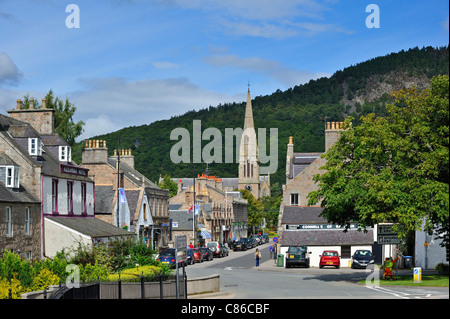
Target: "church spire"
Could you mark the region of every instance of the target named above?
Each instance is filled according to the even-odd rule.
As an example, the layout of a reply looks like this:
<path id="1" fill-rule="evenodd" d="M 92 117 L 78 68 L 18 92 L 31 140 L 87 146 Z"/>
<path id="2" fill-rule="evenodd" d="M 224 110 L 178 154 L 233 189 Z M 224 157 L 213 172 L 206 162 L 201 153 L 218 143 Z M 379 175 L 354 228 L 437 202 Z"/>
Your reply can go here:
<path id="1" fill-rule="evenodd" d="M 245 113 L 244 126 L 244 132 L 247 128 L 254 129 L 254 125 L 252 107 L 250 93 L 250 89 L 248 88 L 247 100 Z"/>

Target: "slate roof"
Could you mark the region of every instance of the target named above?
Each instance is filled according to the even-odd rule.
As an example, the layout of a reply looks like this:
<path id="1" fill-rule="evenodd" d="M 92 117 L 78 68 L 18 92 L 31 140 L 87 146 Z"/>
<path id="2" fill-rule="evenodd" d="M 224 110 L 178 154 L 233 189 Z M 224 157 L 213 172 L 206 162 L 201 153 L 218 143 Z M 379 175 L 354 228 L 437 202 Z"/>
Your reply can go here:
<path id="1" fill-rule="evenodd" d="M 124 161 L 120 161 L 120 168 L 124 173 L 125 176 L 132 181 L 139 187 L 141 187 L 142 183 L 142 179 L 144 178 L 145 186 L 147 188 L 151 188 L 161 190 L 165 190 L 160 188 L 153 182 L 138 171 L 134 169 L 127 165 Z M 108 157 L 108 162 L 112 167 L 116 168 L 116 159 L 111 157 Z"/>
<path id="2" fill-rule="evenodd" d="M 0 180 L 0 201 L 3 202 L 26 203 L 36 203 L 40 204 L 40 201 L 37 199 L 32 195 L 22 186 L 18 188 L 13 188 L 15 189 L 7 188 Z"/>
<path id="3" fill-rule="evenodd" d="M 44 175 L 52 176 L 62 178 L 76 180 L 87 181 L 91 182 L 91 180 L 87 177 L 69 174 L 60 172 L 59 160 L 57 156 L 55 157 L 49 149 L 43 144 L 43 151 L 41 156 L 30 156 L 28 152 L 28 137 L 38 137 L 42 139 L 42 136 L 29 124 L 0 114 L 0 133 L 13 144 L 15 145 L 16 149 L 29 159 L 36 165 L 42 165 L 42 171 Z"/>
<path id="4" fill-rule="evenodd" d="M 129 232 L 123 229 L 101 220 L 95 217 L 84 217 L 80 218 L 54 217 L 46 216 L 45 218 L 55 222 L 93 238 L 102 237 L 129 236 L 134 236 L 134 233 Z"/>
<path id="5" fill-rule="evenodd" d="M 283 246 L 296 245 L 318 245 L 316 246 L 333 245 L 337 246 L 344 245 L 369 245 L 373 244 L 373 229 L 368 229 L 367 233 L 352 229 L 345 232 L 341 229 L 325 229 L 319 230 L 304 229 L 300 230 L 283 230 L 281 242 Z M 323 211 L 323 207 L 298 206 L 284 206 L 282 220 L 281 224 L 331 224 L 326 220 L 318 215 Z"/>
<path id="6" fill-rule="evenodd" d="M 335 246 L 348 245 L 371 245 L 374 243 L 373 238 L 373 230 L 369 229 L 366 234 L 365 232 L 356 230 L 348 230 L 346 233 L 338 229 L 331 230 L 284 230 L 282 234 L 282 246 L 297 245 L 322 246 L 331 245 Z"/>
<path id="7" fill-rule="evenodd" d="M 290 164 L 289 171 L 289 178 L 293 178 L 296 176 L 314 161 L 318 158 L 319 158 L 322 153 L 294 153 L 294 155 Z"/>

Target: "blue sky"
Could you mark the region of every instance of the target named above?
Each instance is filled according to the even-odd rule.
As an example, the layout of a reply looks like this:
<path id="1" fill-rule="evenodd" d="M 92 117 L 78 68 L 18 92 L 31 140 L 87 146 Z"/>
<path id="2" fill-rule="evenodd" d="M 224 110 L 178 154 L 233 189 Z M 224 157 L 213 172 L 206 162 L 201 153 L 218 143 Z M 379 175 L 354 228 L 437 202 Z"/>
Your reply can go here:
<path id="1" fill-rule="evenodd" d="M 247 83 L 250 82 L 251 97 L 270 94 L 278 89 L 283 90 L 319 77 L 332 75 L 336 71 L 372 58 L 415 47 L 448 45 L 449 29 L 449 6 L 447 1 L 309 0 L 70 0 L 0 0 L 0 112 L 15 108 L 15 100 L 26 94 L 40 100 L 51 89 L 61 98 L 69 98 L 77 107 L 76 119 L 86 122 L 84 138 L 117 130 L 124 127 L 146 124 L 193 110 L 228 102 L 241 102 L 246 100 Z M 368 4 L 376 4 L 379 9 L 380 28 L 367 28 L 365 19 L 373 12 L 365 12 Z M 80 28 L 67 28 L 66 19 L 73 12 L 65 12 L 70 3 L 79 7 Z"/>

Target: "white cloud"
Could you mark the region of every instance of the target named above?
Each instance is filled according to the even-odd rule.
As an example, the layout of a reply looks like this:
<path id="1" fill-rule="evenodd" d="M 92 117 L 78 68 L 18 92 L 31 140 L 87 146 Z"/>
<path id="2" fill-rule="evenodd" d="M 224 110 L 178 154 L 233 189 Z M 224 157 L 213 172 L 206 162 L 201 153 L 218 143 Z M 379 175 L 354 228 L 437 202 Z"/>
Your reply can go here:
<path id="1" fill-rule="evenodd" d="M 248 58 L 241 58 L 235 55 L 216 55 L 205 58 L 206 62 L 214 66 L 220 66 L 233 67 L 248 70 L 266 75 L 278 81 L 287 87 L 293 87 L 293 86 L 305 83 L 312 79 L 316 79 L 322 77 L 327 77 L 331 75 L 327 73 L 315 73 L 304 70 L 297 70 L 291 69 L 279 62 L 269 60 L 256 57 Z"/>
<path id="2" fill-rule="evenodd" d="M 16 85 L 19 83 L 23 76 L 16 65 L 14 63 L 10 56 L 4 52 L 0 52 L 0 84 L 5 84 Z"/>
<path id="3" fill-rule="evenodd" d="M 125 127 L 149 124 L 158 120 L 168 119 L 174 116 L 183 114 L 191 110 L 205 108 L 211 105 L 215 106 L 221 103 L 233 102 L 236 98 L 203 89 L 184 78 L 175 78 L 159 80 L 151 79 L 135 81 L 128 81 L 122 78 L 104 78 L 102 79 L 86 79 L 80 80 L 85 89 L 68 94 L 69 99 L 77 108 L 77 120 L 82 120 L 86 123 L 85 132 L 81 138 L 85 138 L 118 130 Z"/>

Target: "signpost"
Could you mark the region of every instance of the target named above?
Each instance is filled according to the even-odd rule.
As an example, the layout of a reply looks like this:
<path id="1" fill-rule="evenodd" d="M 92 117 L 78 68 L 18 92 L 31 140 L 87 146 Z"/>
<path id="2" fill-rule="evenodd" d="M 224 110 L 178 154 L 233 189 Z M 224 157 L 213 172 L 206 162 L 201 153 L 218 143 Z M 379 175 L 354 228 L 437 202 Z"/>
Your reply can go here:
<path id="1" fill-rule="evenodd" d="M 179 262 L 183 262 L 183 275 L 184 273 L 184 265 L 187 260 L 187 241 L 186 236 L 176 236 L 175 241 L 175 253 L 176 273 L 176 296 L 178 300 L 179 298 L 179 277 L 178 264 Z M 185 290 L 185 297 L 187 293 Z"/>

